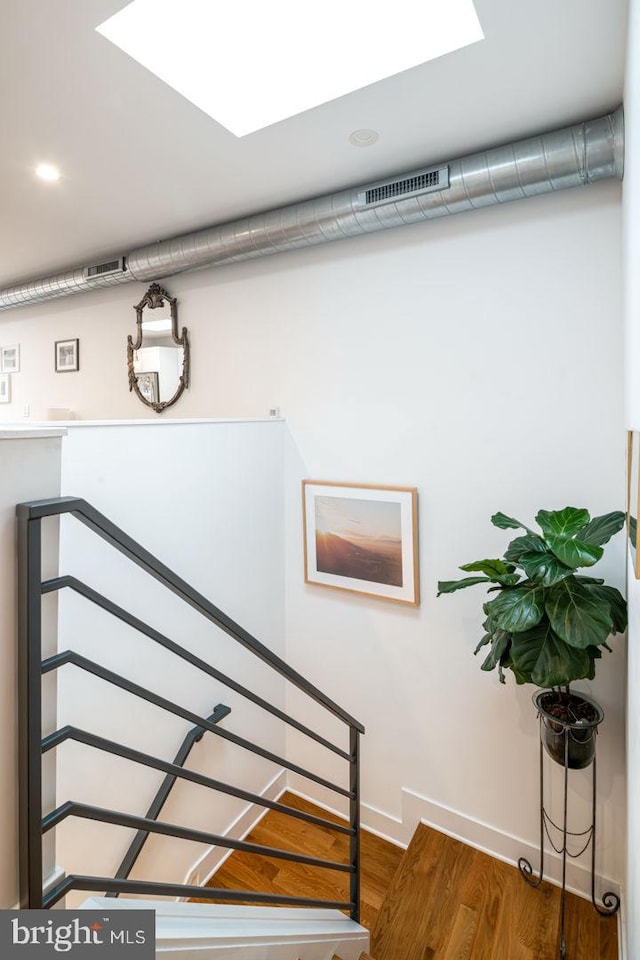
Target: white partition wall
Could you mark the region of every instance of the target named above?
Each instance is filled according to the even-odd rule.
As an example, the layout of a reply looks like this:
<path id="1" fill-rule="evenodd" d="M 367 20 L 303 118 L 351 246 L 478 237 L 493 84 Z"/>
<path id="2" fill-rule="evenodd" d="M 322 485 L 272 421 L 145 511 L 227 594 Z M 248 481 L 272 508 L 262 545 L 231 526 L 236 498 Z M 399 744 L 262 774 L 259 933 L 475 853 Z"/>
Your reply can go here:
<path id="1" fill-rule="evenodd" d="M 61 430 L 9 429 L 0 430 L 0 569 L 0 636 L 2 667 L 0 671 L 0 841 L 0 909 L 15 907 L 19 897 L 18 880 L 18 766 L 17 743 L 17 628 L 16 561 L 16 503 L 58 496 L 60 491 Z M 51 520 L 43 531 L 43 571 L 45 576 L 54 576 L 57 568 L 57 522 Z M 44 852 L 44 869 L 45 879 L 53 873 L 55 862 L 54 846 L 49 841 Z M 45 619 L 49 642 L 55 641 L 55 616 Z M 53 803 L 54 795 L 53 783 L 47 783 L 45 799 Z M 56 614 L 50 607 L 45 613 Z"/>
<path id="2" fill-rule="evenodd" d="M 279 656 L 284 656 L 284 590 L 282 425 L 281 421 L 70 425 L 63 464 L 63 493 L 84 497 Z M 60 650 L 69 647 L 200 715 L 208 716 L 217 702 L 232 707 L 224 727 L 282 756 L 285 743 L 283 724 L 220 683 L 204 675 L 67 590 L 60 599 Z M 61 533 L 61 572 L 74 574 L 169 637 L 281 708 L 284 704 L 284 682 L 276 673 L 70 517 L 64 520 Z M 59 723 L 73 723 L 171 762 L 191 724 L 169 715 L 69 665 L 59 675 Z M 59 747 L 58 802 L 71 798 L 143 816 L 164 775 L 76 744 Z M 188 761 L 201 773 L 258 794 L 277 795 L 283 780 L 282 769 L 207 732 Z M 59 860 L 70 871 L 113 876 L 133 836 L 130 830 L 82 821 L 68 821 L 59 828 Z M 247 803 L 194 784 L 177 783 L 160 819 L 211 832 L 241 831 Z M 213 865 L 212 852 L 202 844 L 157 837 L 149 839 L 132 877 L 167 882 L 202 882 Z"/>

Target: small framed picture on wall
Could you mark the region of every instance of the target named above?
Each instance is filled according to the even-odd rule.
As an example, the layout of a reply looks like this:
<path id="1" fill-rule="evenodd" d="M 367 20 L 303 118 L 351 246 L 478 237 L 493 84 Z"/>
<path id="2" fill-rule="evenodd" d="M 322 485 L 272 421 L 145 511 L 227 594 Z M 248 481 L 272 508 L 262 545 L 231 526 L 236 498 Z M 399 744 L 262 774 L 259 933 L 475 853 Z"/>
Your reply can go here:
<path id="1" fill-rule="evenodd" d="M 20 349 L 19 345 L 12 345 L 10 346 L 4 346 L 0 347 L 0 372 L 5 374 L 19 372 L 20 368 Z"/>
<path id="2" fill-rule="evenodd" d="M 0 403 L 9 403 L 11 399 L 10 386 L 10 374 L 0 374 Z"/>
<path id="3" fill-rule="evenodd" d="M 56 372 L 74 372 L 79 370 L 79 339 L 74 339 L 55 341 L 55 368 Z"/>

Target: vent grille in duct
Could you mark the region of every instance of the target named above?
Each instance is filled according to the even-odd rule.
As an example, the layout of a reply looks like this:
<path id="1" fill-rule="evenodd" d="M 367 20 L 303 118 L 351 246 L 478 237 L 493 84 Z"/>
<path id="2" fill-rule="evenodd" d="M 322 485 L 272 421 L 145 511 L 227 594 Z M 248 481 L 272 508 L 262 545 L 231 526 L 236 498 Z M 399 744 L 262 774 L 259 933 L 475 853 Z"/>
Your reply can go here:
<path id="1" fill-rule="evenodd" d="M 378 203 L 392 201 L 398 198 L 445 189 L 449 187 L 449 166 L 444 167 L 414 174 L 402 179 L 386 182 L 369 188 L 358 196 L 358 200 L 369 206 Z"/>
<path id="2" fill-rule="evenodd" d="M 119 258 L 84 268 L 84 276 L 88 279 L 115 273 L 122 272 L 125 270 L 125 263 L 124 258 Z"/>

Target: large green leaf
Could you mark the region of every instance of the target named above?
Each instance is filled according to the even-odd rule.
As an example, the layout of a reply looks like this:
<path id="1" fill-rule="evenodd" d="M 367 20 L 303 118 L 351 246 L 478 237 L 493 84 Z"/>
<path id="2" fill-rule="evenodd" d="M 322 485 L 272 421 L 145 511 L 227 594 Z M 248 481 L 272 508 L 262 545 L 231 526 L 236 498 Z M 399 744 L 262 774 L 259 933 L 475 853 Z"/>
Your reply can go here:
<path id="1" fill-rule="evenodd" d="M 453 581 L 438 581 L 438 590 L 437 597 L 442 594 L 451 593 L 464 588 L 480 583 L 487 583 L 492 582 L 489 577 L 471 577 Z"/>
<path id="2" fill-rule="evenodd" d="M 595 675 L 595 659 L 602 659 L 602 651 L 600 647 L 592 646 L 588 646 L 586 650 L 592 662 L 591 671 L 587 678 L 588 679 L 594 679 Z M 610 650 L 605 643 L 605 647 Z"/>
<path id="3" fill-rule="evenodd" d="M 571 577 L 561 581 L 546 591 L 545 602 L 545 609 L 554 630 L 562 640 L 573 647 L 583 649 L 591 645 L 599 645 L 605 642 L 613 629 L 613 618 L 609 603 L 595 592 L 601 588 L 581 583 Z"/>
<path id="4" fill-rule="evenodd" d="M 509 632 L 526 630 L 536 625 L 542 617 L 544 612 L 544 592 L 542 588 L 536 585 L 504 589 L 497 597 L 485 605 L 485 611 L 498 627 Z"/>
<path id="5" fill-rule="evenodd" d="M 633 547 L 637 549 L 637 518 L 630 515 L 628 524 L 629 538 Z"/>
<path id="6" fill-rule="evenodd" d="M 548 548 L 544 540 L 536 534 L 528 534 L 516 538 L 511 542 L 504 554 L 505 559 L 515 563 L 519 563 L 520 557 L 525 554 L 537 552 L 547 552 Z"/>
<path id="7" fill-rule="evenodd" d="M 505 631 L 498 631 L 493 638 L 490 652 L 480 667 L 484 671 L 490 671 L 496 668 L 507 649 L 511 639 L 511 635 Z"/>
<path id="8" fill-rule="evenodd" d="M 553 553 L 547 552 L 525 553 L 521 555 L 519 562 L 530 579 L 538 582 L 543 586 L 550 586 L 573 573 L 573 569 L 561 563 Z"/>
<path id="9" fill-rule="evenodd" d="M 615 588 L 604 585 L 594 585 L 589 588 L 595 595 L 601 597 L 609 606 L 613 624 L 613 633 L 621 633 L 625 631 L 627 627 L 627 605 L 625 600 L 619 591 Z"/>
<path id="10" fill-rule="evenodd" d="M 590 516 L 587 510 L 571 507 L 567 507 L 558 511 L 540 510 L 536 516 L 536 521 L 543 531 L 547 540 L 549 536 L 567 538 L 571 538 L 590 521 Z"/>
<path id="11" fill-rule="evenodd" d="M 602 547 L 585 543 L 576 539 L 569 539 L 548 535 L 547 540 L 548 545 L 561 562 L 567 566 L 574 568 L 593 565 L 600 559 L 604 551 Z"/>
<path id="12" fill-rule="evenodd" d="M 528 631 L 513 634 L 510 651 L 510 665 L 519 683 L 530 682 L 542 687 L 549 687 L 568 684 L 575 680 L 588 676 L 592 667 L 592 660 L 588 651 L 569 646 L 557 636 L 546 618 L 543 622 Z"/>
<path id="13" fill-rule="evenodd" d="M 490 611 L 488 610 L 489 602 L 486 602 L 483 606 L 483 610 L 486 614 L 486 618 L 482 625 L 483 628 L 491 637 L 500 629 L 497 623 L 490 614 Z"/>
<path id="14" fill-rule="evenodd" d="M 494 575 L 500 576 L 513 573 L 516 568 L 511 564 L 505 564 L 504 561 L 499 559 L 485 559 L 476 561 L 460 566 L 461 570 L 470 572 L 479 571 L 484 573 L 489 576 Z"/>
<path id="15" fill-rule="evenodd" d="M 529 533 L 534 533 L 527 526 L 516 519 L 508 516 L 501 512 L 496 512 L 491 518 L 492 524 L 502 529 L 518 529 L 520 528 L 525 530 Z"/>
<path id="16" fill-rule="evenodd" d="M 622 511 L 616 511 L 592 519 L 587 525 L 577 532 L 577 539 L 585 543 L 596 545 L 602 545 L 608 542 L 610 538 L 621 530 L 625 522 L 626 516 Z"/>
<path id="17" fill-rule="evenodd" d="M 507 585 L 514 585 L 520 578 L 519 573 L 514 573 L 516 567 L 512 564 L 505 564 L 501 559 L 483 559 L 461 566 L 460 569 L 466 572 L 479 572 L 483 573 L 495 582 Z"/>

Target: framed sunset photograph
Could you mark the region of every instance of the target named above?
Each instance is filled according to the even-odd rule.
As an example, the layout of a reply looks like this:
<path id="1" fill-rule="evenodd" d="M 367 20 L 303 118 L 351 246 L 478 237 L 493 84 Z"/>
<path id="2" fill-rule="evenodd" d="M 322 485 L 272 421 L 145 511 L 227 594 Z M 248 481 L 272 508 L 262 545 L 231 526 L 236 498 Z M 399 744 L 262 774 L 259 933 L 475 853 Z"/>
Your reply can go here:
<path id="1" fill-rule="evenodd" d="M 303 511 L 305 582 L 353 592 L 415 606 L 419 602 L 417 515 L 417 488 L 364 485 L 326 481 L 303 480 Z"/>

